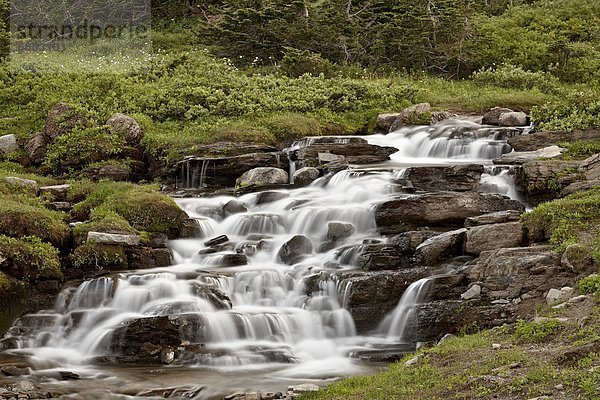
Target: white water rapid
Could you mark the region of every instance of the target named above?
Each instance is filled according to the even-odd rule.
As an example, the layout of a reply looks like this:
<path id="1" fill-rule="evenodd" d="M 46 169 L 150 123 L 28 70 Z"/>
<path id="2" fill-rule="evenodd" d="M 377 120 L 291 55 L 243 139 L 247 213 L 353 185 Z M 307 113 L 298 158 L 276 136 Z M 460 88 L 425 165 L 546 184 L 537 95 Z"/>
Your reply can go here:
<path id="1" fill-rule="evenodd" d="M 201 342 L 204 347 L 185 363 L 213 377 L 216 370 L 228 376 L 228 380 L 208 378 L 202 385 L 219 387 L 224 392 L 253 387 L 243 377 L 271 383 L 276 387 L 292 382 L 368 373 L 368 367 L 348 356 L 372 348 L 371 343 L 412 342 L 403 332 L 414 305 L 424 301 L 432 280 L 424 279 L 410 286 L 394 312 L 389 315 L 383 332 L 358 336 L 353 318 L 345 306 L 350 282 L 339 278 L 339 272 L 356 270 L 356 258 L 365 243 L 386 241 L 376 230 L 374 206 L 399 190 L 394 178 L 407 166 L 470 163 L 490 164 L 490 160 L 510 150 L 505 139 L 516 132 L 483 127 L 469 122 L 451 122 L 437 126 L 405 128 L 390 134 L 364 137 L 372 144 L 396 147 L 400 150 L 382 165 L 352 169 L 321 178 L 308 187 L 248 194 L 236 198 L 229 196 L 178 199 L 178 204 L 200 224 L 202 234 L 198 238 L 170 241 L 176 265 L 161 269 L 117 274 L 90 280 L 61 292 L 54 309 L 21 317 L 8 332 L 3 342 L 15 354 L 26 354 L 46 368 L 75 370 L 87 376 L 101 376 L 102 367 L 89 366 L 93 360 L 110 354 L 117 345 L 115 331 L 132 321 L 160 316 L 181 317 L 188 324 L 184 336 L 189 343 Z M 286 265 L 278 256 L 279 248 L 296 235 L 305 235 L 312 243 L 312 252 L 302 260 Z M 504 170 L 490 170 L 481 178 L 489 190 L 517 196 Z M 332 221 L 352 225 L 351 233 L 330 244 L 327 237 L 328 226 Z M 202 186 L 208 163 L 199 172 L 187 171 L 186 179 Z M 222 234 L 228 237 L 225 243 L 209 248 L 203 243 Z M 224 206 L 233 202 L 241 206 L 236 214 L 224 213 Z M 231 300 L 232 308 L 226 304 L 225 297 Z M 311 145 L 310 140 L 296 145 Z"/>

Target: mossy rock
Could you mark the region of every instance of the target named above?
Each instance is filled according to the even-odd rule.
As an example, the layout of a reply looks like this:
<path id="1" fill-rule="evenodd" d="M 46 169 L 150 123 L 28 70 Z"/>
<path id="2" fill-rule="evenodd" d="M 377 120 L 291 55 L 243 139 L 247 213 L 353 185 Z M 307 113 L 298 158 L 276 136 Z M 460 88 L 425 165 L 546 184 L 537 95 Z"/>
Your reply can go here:
<path id="1" fill-rule="evenodd" d="M 84 270 L 93 270 L 112 269 L 120 270 L 127 269 L 128 265 L 126 252 L 123 246 L 98 244 L 86 243 L 76 249 L 70 256 L 72 265 L 76 268 Z"/>
<path id="2" fill-rule="evenodd" d="M 18 239 L 0 235 L 0 255 L 6 259 L 0 266 L 2 271 L 18 279 L 33 280 L 62 279 L 62 273 L 57 249 L 50 244 L 44 242 L 40 239 L 36 237 L 26 237 Z"/>
<path id="3" fill-rule="evenodd" d="M 117 234 L 138 234 L 139 232 L 133 228 L 131 226 L 125 219 L 115 212 L 110 210 L 95 210 L 90 220 L 82 224 L 76 226 L 73 231 L 74 237 L 74 242 L 77 247 L 86 241 L 88 232 L 99 232 Z"/>
<path id="4" fill-rule="evenodd" d="M 133 190 L 129 192 L 117 194 L 110 202 L 109 207 L 127 220 L 132 227 L 138 230 L 155 233 L 164 233 L 171 239 L 179 237 L 181 231 L 185 222 L 188 218 L 187 214 L 169 197 L 160 193 L 150 192 L 143 190 Z"/>
<path id="5" fill-rule="evenodd" d="M 35 236 L 60 248 L 65 246 L 68 242 L 70 237 L 70 231 L 65 221 L 66 214 L 46 209 L 43 205 L 36 200 L 29 200 L 22 197 L 0 196 L 0 234 L 17 237 Z"/>

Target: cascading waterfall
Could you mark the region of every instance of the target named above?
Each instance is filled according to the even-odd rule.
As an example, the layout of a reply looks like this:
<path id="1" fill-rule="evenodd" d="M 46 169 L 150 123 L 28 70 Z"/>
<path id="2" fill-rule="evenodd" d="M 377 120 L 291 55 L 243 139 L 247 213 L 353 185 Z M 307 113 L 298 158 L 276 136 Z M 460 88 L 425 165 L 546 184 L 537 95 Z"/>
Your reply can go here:
<path id="1" fill-rule="evenodd" d="M 370 143 L 395 147 L 400 149 L 384 167 L 344 171 L 320 178 L 309 187 L 248 194 L 235 198 L 229 196 L 177 199 L 178 203 L 200 226 L 199 238 L 169 241 L 177 265 L 156 270 L 125 273 L 88 280 L 77 287 L 65 289 L 59 296 L 54 309 L 22 317 L 11 328 L 2 342 L 6 347 L 17 348 L 39 360 L 47 360 L 74 368 L 88 365 L 92 358 L 109 354 L 115 345 L 115 331 L 132 321 L 161 316 L 194 316 L 203 322 L 207 331 L 192 331 L 185 334 L 204 343 L 204 350 L 185 362 L 199 366 L 231 369 L 261 365 L 277 367 L 269 372 L 272 376 L 302 378 L 360 373 L 364 369 L 346 357 L 357 349 L 366 348 L 374 337 L 358 336 L 354 321 L 347 309 L 349 293 L 353 290 L 353 281 L 338 279 L 338 273 L 355 269 L 361 252 L 368 243 L 386 241 L 376 231 L 374 206 L 402 188 L 395 182 L 403 176 L 404 165 L 459 163 L 467 161 L 485 163 L 509 150 L 505 140 L 513 131 L 477 127 L 467 122 L 452 122 L 432 127 L 404 128 L 391 134 L 365 137 Z M 377 337 L 385 342 L 411 342 L 403 331 L 415 305 L 425 301 L 433 281 L 424 278 L 408 287 L 396 310 L 381 324 Z M 313 252 L 293 265 L 283 264 L 277 250 L 295 235 L 305 235 L 312 241 Z M 209 168 L 209 160 L 183 169 L 181 183 L 191 187 L 201 186 Z M 507 186 L 509 196 L 514 188 L 506 169 L 487 168 L 481 184 L 500 186 L 500 181 Z M 351 223 L 354 229 L 350 236 L 325 246 L 330 222 Z M 226 234 L 229 242 L 209 249 L 203 244 L 205 240 Z M 240 202 L 248 211 L 230 214 L 223 207 L 231 201 Z M 314 137 L 292 145 L 296 149 L 315 143 Z M 222 304 L 221 297 L 228 297 L 233 305 Z M 349 139 L 336 137 L 332 142 L 343 143 Z"/>

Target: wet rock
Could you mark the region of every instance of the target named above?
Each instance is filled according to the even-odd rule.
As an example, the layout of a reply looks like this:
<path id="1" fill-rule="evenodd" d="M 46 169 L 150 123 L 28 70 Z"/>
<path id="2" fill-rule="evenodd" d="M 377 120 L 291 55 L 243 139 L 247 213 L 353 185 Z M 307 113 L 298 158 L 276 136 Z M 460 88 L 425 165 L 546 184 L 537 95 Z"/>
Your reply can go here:
<path id="1" fill-rule="evenodd" d="M 261 146 L 242 146 L 238 144 L 229 144 L 225 143 L 224 145 L 235 146 L 236 151 L 240 150 L 243 154 L 224 157 L 220 154 L 225 150 L 219 146 L 212 149 L 220 155 L 191 156 L 177 162 L 170 167 L 170 174 L 180 177 L 184 177 L 182 184 L 190 188 L 198 188 L 202 182 L 204 185 L 229 186 L 234 186 L 241 175 L 253 169 L 261 167 L 268 167 L 280 169 L 285 169 L 289 167 L 289 163 L 286 153 L 276 152 L 274 148 Z M 196 177 L 193 181 L 187 182 L 185 178 L 189 172 Z M 249 151 L 265 150 L 270 152 L 249 152 Z M 248 150 L 248 154 L 243 153 Z"/>
<path id="2" fill-rule="evenodd" d="M 68 371 L 59 371 L 58 373 L 60 377 L 60 379 L 64 381 L 75 380 L 80 380 L 81 378 L 79 374 Z"/>
<path id="3" fill-rule="evenodd" d="M 431 107 L 429 103 L 420 103 L 407 108 L 406 108 L 400 112 L 389 128 L 389 132 L 395 131 L 403 127 L 403 126 L 419 124 L 431 124 Z M 424 119 L 428 119 L 425 123 Z M 430 113 L 425 116 L 423 116 L 427 113 Z"/>
<path id="4" fill-rule="evenodd" d="M 167 348 L 177 348 L 182 342 L 197 343 L 206 343 L 206 325 L 202 316 L 198 314 L 178 314 L 178 315 L 138 318 L 126 322 L 115 330 L 108 349 L 116 355 L 134 357 L 139 363 L 160 363 L 160 353 Z"/>
<path id="5" fill-rule="evenodd" d="M 327 238 L 330 240 L 335 242 L 341 240 L 351 237 L 355 230 L 354 226 L 350 223 L 334 222 L 328 222 Z"/>
<path id="6" fill-rule="evenodd" d="M 190 218 L 183 221 L 180 233 L 178 237 L 182 239 L 187 238 L 196 238 L 202 236 L 203 232 L 199 223 L 196 219 Z"/>
<path id="7" fill-rule="evenodd" d="M 198 281 L 190 281 L 189 285 L 192 292 L 195 296 L 206 299 L 218 310 L 230 310 L 232 307 L 232 302 L 228 295 L 217 287 L 216 286 Z"/>
<path id="8" fill-rule="evenodd" d="M 493 300 L 502 299 L 515 299 L 527 293 L 535 292 L 540 295 L 556 283 L 567 282 L 573 278 L 569 274 L 561 273 L 560 256 L 548 246 L 538 246 L 526 248 L 508 248 L 482 252 L 477 263 L 472 266 L 469 271 L 469 278 L 471 282 L 477 282 L 482 288 L 482 294 Z"/>
<path id="9" fill-rule="evenodd" d="M 376 130 L 382 131 L 386 133 L 390 132 L 390 128 L 391 128 L 395 121 L 403 115 L 402 113 L 387 113 L 378 115 L 376 122 Z"/>
<path id="10" fill-rule="evenodd" d="M 248 260 L 246 254 L 231 253 L 229 254 L 223 254 L 219 259 L 218 265 L 224 267 L 230 267 L 248 265 Z"/>
<path id="11" fill-rule="evenodd" d="M 575 130 L 570 132 L 558 131 L 537 132 L 526 135 L 521 135 L 515 136 L 509 139 L 508 142 L 517 152 L 532 151 L 538 150 L 546 147 L 555 145 L 560 142 L 571 142 L 580 141 L 589 142 L 600 139 L 600 130 L 594 129 L 589 129 L 585 130 Z"/>
<path id="12" fill-rule="evenodd" d="M 565 150 L 557 146 L 550 146 L 534 151 L 506 153 L 494 160 L 493 159 L 494 164 L 505 165 L 521 165 L 526 163 L 543 159 L 555 159 L 560 157 Z"/>
<path id="13" fill-rule="evenodd" d="M 31 192 L 32 194 L 37 195 L 38 191 L 39 191 L 39 187 L 36 181 L 34 180 L 18 178 L 19 177 L 4 177 L 4 181 L 8 184 L 16 187 L 23 188 Z"/>
<path id="14" fill-rule="evenodd" d="M 1 372 L 6 376 L 14 377 L 15 376 L 24 376 L 32 374 L 30 368 L 26 367 L 19 367 L 12 365 L 8 365 L 10 366 L 5 366 L 0 368 L 0 372 Z"/>
<path id="15" fill-rule="evenodd" d="M 287 172 L 279 168 L 267 167 L 259 167 L 245 172 L 236 182 L 236 187 L 258 187 L 272 185 L 280 185 L 287 184 L 289 179 Z"/>
<path id="16" fill-rule="evenodd" d="M 112 116 L 107 122 L 110 132 L 115 135 L 120 135 L 124 136 L 128 144 L 132 146 L 138 146 L 143 138 L 144 136 L 143 130 L 135 119 L 124 114 L 118 113 Z"/>
<path id="17" fill-rule="evenodd" d="M 83 126 L 87 125 L 87 120 L 84 116 L 77 114 L 73 107 L 64 103 L 58 103 L 50 110 L 46 119 L 45 128 L 45 134 L 52 140 L 56 139 L 57 137 L 72 131 L 78 124 Z"/>
<path id="18" fill-rule="evenodd" d="M 574 296 L 575 292 L 574 288 L 568 287 L 564 287 L 560 289 L 551 288 L 546 296 L 546 300 L 547 304 L 551 305 L 555 304 L 559 302 L 564 302 L 568 300 Z"/>
<path id="19" fill-rule="evenodd" d="M 217 237 L 216 237 L 204 242 L 204 246 L 208 247 L 212 247 L 218 245 L 226 243 L 230 240 L 229 239 L 227 235 L 222 235 Z"/>
<path id="20" fill-rule="evenodd" d="M 24 149 L 27 154 L 29 159 L 32 164 L 37 165 L 41 164 L 44 159 L 49 139 L 43 132 L 39 132 L 31 135 L 25 144 Z"/>
<path id="21" fill-rule="evenodd" d="M 320 171 L 316 168 L 312 167 L 305 167 L 301 168 L 294 173 L 292 179 L 293 183 L 297 186 L 307 186 L 317 179 L 318 179 L 320 175 Z"/>
<path id="22" fill-rule="evenodd" d="M 467 233 L 465 249 L 467 253 L 479 254 L 483 251 L 504 248 L 520 247 L 523 244 L 525 235 L 522 226 L 520 222 L 507 222 L 509 223 L 484 225 L 471 228 Z"/>
<path id="23" fill-rule="evenodd" d="M 584 272 L 591 269 L 594 265 L 594 259 L 589 248 L 580 244 L 571 244 L 566 249 L 561 258 L 561 265 L 566 269 L 573 272 L 578 273 Z"/>
<path id="24" fill-rule="evenodd" d="M 137 246 L 140 244 L 140 238 L 136 235 L 131 235 L 115 234 L 99 232 L 92 232 L 87 233 L 87 242 L 91 243 L 104 244 L 114 245 Z"/>
<path id="25" fill-rule="evenodd" d="M 498 121 L 498 125 L 508 127 L 524 126 L 528 125 L 528 117 L 526 113 L 520 112 L 508 112 L 500 114 Z"/>
<path id="26" fill-rule="evenodd" d="M 384 317 L 396 307 L 402 295 L 409 285 L 427 275 L 423 268 L 394 271 L 382 271 L 363 273 L 338 273 L 339 287 L 346 288 L 341 295 L 344 300 L 343 305 L 350 313 L 354 319 L 357 330 L 360 335 L 376 328 Z"/>
<path id="27" fill-rule="evenodd" d="M 519 202 L 500 195 L 469 192 L 438 192 L 412 196 L 389 201 L 382 204 L 376 208 L 375 215 L 378 226 L 383 227 L 398 225 L 409 226 L 459 226 L 464 224 L 467 218 L 494 212 L 509 210 L 524 211 L 524 206 Z"/>
<path id="28" fill-rule="evenodd" d="M 17 141 L 16 136 L 13 134 L 8 134 L 10 135 L 6 135 L 0 136 L 0 155 L 2 155 L 6 156 L 18 150 L 19 147 Z"/>
<path id="29" fill-rule="evenodd" d="M 230 215 L 247 212 L 248 210 L 242 203 L 234 199 L 229 201 L 224 205 L 222 209 L 224 214 L 226 215 Z"/>
<path id="30" fill-rule="evenodd" d="M 449 166 L 435 167 L 414 167 L 408 168 L 405 174 L 405 179 L 409 180 L 415 189 L 421 191 L 470 191 L 478 184 L 484 171 L 484 166 L 477 164 L 470 165 Z"/>
<path id="31" fill-rule="evenodd" d="M 347 143 L 315 143 L 292 152 L 291 159 L 297 161 L 298 168 L 311 167 L 319 168 L 325 164 L 338 163 L 342 164 L 346 163 L 353 164 L 368 164 L 380 162 L 388 160 L 390 155 L 398 151 L 396 148 L 373 145 L 369 144 L 363 139 L 359 140 L 352 140 Z"/>
<path id="32" fill-rule="evenodd" d="M 395 247 L 399 254 L 406 255 L 413 255 L 417 248 L 423 243 L 427 240 L 439 234 L 440 233 L 432 231 L 426 230 L 420 231 L 411 231 L 402 233 L 390 239 L 388 243 L 394 247 Z"/>
<path id="33" fill-rule="evenodd" d="M 346 169 L 350 166 L 345 156 L 338 155 L 329 153 L 318 153 L 317 158 L 318 162 L 318 166 L 327 173 L 336 173 Z"/>
<path id="34" fill-rule="evenodd" d="M 39 188 L 40 195 L 49 201 L 54 202 L 63 202 L 67 201 L 69 191 L 72 185 L 68 184 L 62 184 L 64 185 L 43 186 Z"/>
<path id="35" fill-rule="evenodd" d="M 154 248 L 165 248 L 167 247 L 168 237 L 166 234 L 162 233 L 151 233 L 149 239 L 148 246 Z"/>
<path id="36" fill-rule="evenodd" d="M 313 250 L 313 246 L 311 240 L 305 236 L 301 235 L 296 235 L 281 247 L 278 253 L 278 259 L 282 262 L 289 265 L 293 265 L 301 261 L 306 255 L 311 254 Z"/>
<path id="37" fill-rule="evenodd" d="M 416 263 L 421 266 L 432 266 L 442 261 L 462 254 L 463 244 L 467 233 L 467 229 L 463 228 L 458 230 L 443 233 L 427 240 L 417 247 L 415 254 Z"/>
<path id="38" fill-rule="evenodd" d="M 518 221 L 522 213 L 521 211 L 509 210 L 507 211 L 501 211 L 493 213 L 486 214 L 479 216 L 467 218 L 465 222 L 465 227 L 472 227 L 493 224 L 500 224 L 502 223 Z"/>
<path id="39" fill-rule="evenodd" d="M 500 116 L 505 113 L 510 113 L 515 111 L 508 108 L 494 107 L 483 116 L 482 121 L 482 125 L 492 125 L 496 126 L 500 124 Z"/>
<path id="40" fill-rule="evenodd" d="M 360 254 L 357 259 L 357 265 L 362 269 L 366 271 L 396 270 L 403 268 L 409 268 L 412 263 L 412 254 L 403 254 L 394 246 L 382 244 L 373 244 L 371 245 L 363 246 Z"/>
<path id="41" fill-rule="evenodd" d="M 265 192 L 262 192 L 257 195 L 257 205 L 265 204 L 275 202 L 289 197 L 289 193 L 285 192 L 269 191 Z"/>
<path id="42" fill-rule="evenodd" d="M 477 298 L 480 296 L 482 290 L 481 286 L 476 284 L 476 285 L 471 286 L 467 291 L 460 295 L 463 300 L 469 300 Z"/>

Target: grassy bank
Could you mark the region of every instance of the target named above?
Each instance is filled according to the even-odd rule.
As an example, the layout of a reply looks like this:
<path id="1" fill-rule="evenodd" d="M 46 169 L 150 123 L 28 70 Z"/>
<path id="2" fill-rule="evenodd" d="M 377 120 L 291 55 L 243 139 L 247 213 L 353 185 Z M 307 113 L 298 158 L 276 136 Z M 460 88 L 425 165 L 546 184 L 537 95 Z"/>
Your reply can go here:
<path id="1" fill-rule="evenodd" d="M 577 305 L 562 311 L 552 310 L 538 313 L 550 313 L 552 317 L 543 317 L 534 322 L 520 322 L 514 326 L 498 328 L 476 334 L 453 338 L 433 348 L 410 355 L 392 366 L 385 372 L 374 376 L 351 378 L 335 383 L 318 393 L 302 396 L 302 400 L 331 399 L 428 399 L 527 399 L 545 396 L 554 399 L 597 399 L 600 395 L 600 354 L 598 350 L 600 343 L 600 307 L 589 302 L 582 305 Z M 407 361 L 416 359 L 411 365 L 404 365 Z"/>

